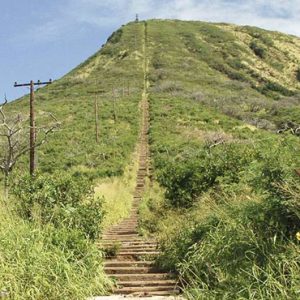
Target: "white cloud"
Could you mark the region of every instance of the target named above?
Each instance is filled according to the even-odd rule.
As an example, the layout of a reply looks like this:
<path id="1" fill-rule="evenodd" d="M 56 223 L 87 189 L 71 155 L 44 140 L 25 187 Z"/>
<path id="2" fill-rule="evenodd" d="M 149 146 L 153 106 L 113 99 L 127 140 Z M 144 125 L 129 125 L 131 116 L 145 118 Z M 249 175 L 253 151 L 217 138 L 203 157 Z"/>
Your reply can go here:
<path id="1" fill-rule="evenodd" d="M 300 0 L 232 0 L 163 0 L 113 0 L 109 1 L 93 0 L 73 0 L 68 3 L 74 20 L 85 23 L 104 27 L 126 22 L 133 19 L 136 12 L 140 14 L 142 18 L 173 18 L 187 20 L 199 20 L 223 22 L 227 22 L 239 24 L 246 24 L 263 27 L 268 29 L 282 31 L 300 36 Z"/>
<path id="2" fill-rule="evenodd" d="M 261 27 L 272 30 L 276 30 L 300 36 L 300 0 L 212 0 L 112 0 L 108 1 L 100 0 L 64 0 L 60 8 L 57 9 L 57 13 L 36 29 L 31 29 L 30 34 L 33 40 L 42 41 L 53 41 L 63 36 L 73 28 L 94 26 L 106 29 L 113 29 L 135 18 L 135 14 L 139 13 L 140 17 L 144 19 L 155 18 L 173 18 L 185 20 L 199 20 L 217 22 L 226 22 L 245 25 L 251 25 Z"/>

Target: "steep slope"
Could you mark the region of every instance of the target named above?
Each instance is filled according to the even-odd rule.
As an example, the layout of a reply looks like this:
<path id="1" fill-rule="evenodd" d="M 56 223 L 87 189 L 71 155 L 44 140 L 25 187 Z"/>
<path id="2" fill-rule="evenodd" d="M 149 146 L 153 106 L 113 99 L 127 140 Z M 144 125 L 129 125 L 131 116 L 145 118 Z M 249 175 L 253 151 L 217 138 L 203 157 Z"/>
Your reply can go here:
<path id="1" fill-rule="evenodd" d="M 283 122 L 291 121 L 299 124 L 299 89 L 300 39 L 295 37 L 251 27 L 243 27 L 226 24 L 215 24 L 202 22 L 166 21 L 154 20 L 147 22 L 148 27 L 149 79 L 151 86 L 151 94 L 178 95 L 184 99 L 189 98 L 214 107 L 229 115 L 243 120 L 255 126 L 273 130 L 281 127 Z M 40 150 L 38 163 L 41 171 L 51 172 L 62 169 L 89 174 L 93 177 L 120 174 L 137 140 L 138 122 L 137 106 L 143 85 L 143 75 L 141 70 L 143 29 L 144 23 L 130 23 L 115 32 L 101 50 L 68 74 L 50 86 L 38 90 L 36 94 L 37 124 L 42 126 L 47 112 L 53 113 L 62 124 L 62 129 L 51 138 L 51 142 Z M 94 126 L 94 98 L 98 96 L 101 140 L 99 144 L 95 143 Z M 11 109 L 28 113 L 28 96 L 11 103 Z"/>
<path id="2" fill-rule="evenodd" d="M 299 90 L 300 38 L 247 26 L 243 27 L 225 24 L 215 24 L 199 22 L 165 21 L 157 21 L 148 22 L 148 30 L 151 60 L 151 66 L 149 78 L 152 84 L 152 95 L 159 94 L 167 94 L 191 99 L 216 108 L 225 113 L 259 127 L 274 130 L 282 125 L 283 121 L 289 120 L 299 124 Z"/>
<path id="3" fill-rule="evenodd" d="M 82 64 L 61 79 L 46 87 L 36 90 L 36 106 L 37 126 L 42 126 L 48 122 L 47 113 L 51 112 L 61 123 L 61 129 L 52 136 L 49 142 L 38 150 L 38 169 L 42 172 L 51 172 L 63 170 L 74 173 L 82 173 L 93 178 L 121 174 L 128 161 L 137 141 L 138 129 L 140 117 L 138 107 L 143 86 L 142 53 L 143 24 L 133 24 L 122 28 L 112 35 L 102 49 Z M 25 97 L 10 104 L 10 110 L 27 114 L 29 110 L 29 98 Z M 99 111 L 99 144 L 95 139 L 95 120 L 94 103 L 97 96 Z"/>
<path id="4" fill-rule="evenodd" d="M 217 25 L 195 22 L 165 21 L 148 22 L 148 37 L 152 67 L 149 71 L 149 78 L 152 82 L 150 93 L 150 147 L 155 178 L 158 183 L 148 188 L 139 214 L 141 228 L 159 239 L 161 254 L 157 261 L 161 269 L 178 273 L 188 299 L 297 299 L 299 291 L 299 236 L 300 220 L 299 199 L 300 181 L 294 170 L 300 166 L 299 127 L 299 85 L 296 71 L 299 59 L 299 39 L 254 28 L 244 28 L 221 24 Z M 254 43 L 263 34 L 272 39 L 264 47 L 264 56 L 251 41 L 255 37 Z M 277 78 L 274 61 L 284 61 L 286 68 L 282 67 L 282 74 Z M 285 43 L 287 50 L 291 42 L 295 48 L 289 52 L 270 44 Z M 243 43 L 233 35 L 233 29 L 240 36 L 248 36 L 249 43 Z M 239 67 L 228 64 L 232 60 L 243 60 Z M 249 59 L 249 67 L 244 61 Z M 183 42 L 187 36 L 187 43 Z"/>

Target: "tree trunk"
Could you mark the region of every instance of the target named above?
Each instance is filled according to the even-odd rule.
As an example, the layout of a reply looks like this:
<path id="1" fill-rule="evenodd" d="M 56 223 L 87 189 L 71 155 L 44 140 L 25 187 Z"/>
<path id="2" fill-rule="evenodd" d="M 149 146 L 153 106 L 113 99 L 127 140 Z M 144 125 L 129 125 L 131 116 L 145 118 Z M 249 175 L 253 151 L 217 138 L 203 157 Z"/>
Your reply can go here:
<path id="1" fill-rule="evenodd" d="M 9 192 L 9 173 L 6 173 L 4 176 L 4 199 L 7 200 L 8 200 Z"/>

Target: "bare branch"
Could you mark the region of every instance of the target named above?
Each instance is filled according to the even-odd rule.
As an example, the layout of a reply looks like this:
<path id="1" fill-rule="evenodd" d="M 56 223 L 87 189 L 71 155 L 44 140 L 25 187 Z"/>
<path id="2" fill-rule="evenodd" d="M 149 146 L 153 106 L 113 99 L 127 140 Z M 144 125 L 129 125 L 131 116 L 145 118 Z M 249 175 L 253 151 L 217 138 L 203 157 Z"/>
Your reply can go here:
<path id="1" fill-rule="evenodd" d="M 47 126 L 36 128 L 36 131 L 39 132 L 38 139 L 35 144 L 33 148 L 28 145 L 28 139 L 30 127 L 26 125 L 28 120 L 27 118 L 22 118 L 21 114 L 18 114 L 12 118 L 8 119 L 3 109 L 7 103 L 7 100 L 5 96 L 5 101 L 0 107 L 0 151 L 0 169 L 4 174 L 7 177 L 14 167 L 20 157 L 34 148 L 38 148 L 46 142 L 50 134 L 55 131 L 55 129 L 59 128 L 60 124 L 56 118 L 51 114 L 48 115 L 56 122 L 50 125 L 52 126 Z"/>

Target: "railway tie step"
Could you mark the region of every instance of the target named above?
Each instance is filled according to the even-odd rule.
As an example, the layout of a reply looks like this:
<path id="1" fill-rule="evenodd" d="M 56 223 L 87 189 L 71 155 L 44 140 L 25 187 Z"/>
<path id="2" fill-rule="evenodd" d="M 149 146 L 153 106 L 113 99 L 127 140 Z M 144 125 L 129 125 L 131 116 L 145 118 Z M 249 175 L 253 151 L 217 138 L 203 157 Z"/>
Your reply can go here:
<path id="1" fill-rule="evenodd" d="M 151 161 L 148 143 L 149 119 L 149 106 L 147 98 L 143 96 L 142 105 L 142 116 L 143 120 L 139 138 L 139 147 L 138 168 L 136 176 L 136 184 L 134 189 L 132 206 L 130 216 L 124 219 L 118 224 L 113 226 L 103 234 L 99 247 L 109 250 L 111 248 L 116 251 L 105 251 L 112 254 L 115 252 L 113 257 L 106 257 L 104 264 L 104 270 L 108 276 L 116 281 L 116 287 L 112 290 L 116 294 L 120 294 L 126 296 L 166 296 L 177 295 L 180 291 L 172 274 L 161 272 L 155 264 L 155 259 L 159 254 L 157 242 L 153 239 L 146 239 L 142 236 L 138 234 L 138 213 L 141 200 L 146 189 L 147 178 L 153 169 L 148 163 Z"/>

